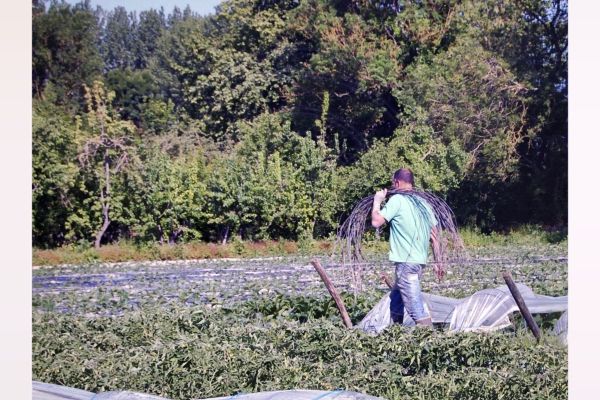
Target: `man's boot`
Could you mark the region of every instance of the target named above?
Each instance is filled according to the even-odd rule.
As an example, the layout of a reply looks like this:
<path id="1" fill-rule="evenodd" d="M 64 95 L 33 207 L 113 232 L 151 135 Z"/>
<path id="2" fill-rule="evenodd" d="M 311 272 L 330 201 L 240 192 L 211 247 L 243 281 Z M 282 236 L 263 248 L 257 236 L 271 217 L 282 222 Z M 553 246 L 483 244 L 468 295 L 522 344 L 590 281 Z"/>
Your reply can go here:
<path id="1" fill-rule="evenodd" d="M 415 321 L 417 326 L 424 326 L 433 327 L 431 317 L 427 317 Z"/>

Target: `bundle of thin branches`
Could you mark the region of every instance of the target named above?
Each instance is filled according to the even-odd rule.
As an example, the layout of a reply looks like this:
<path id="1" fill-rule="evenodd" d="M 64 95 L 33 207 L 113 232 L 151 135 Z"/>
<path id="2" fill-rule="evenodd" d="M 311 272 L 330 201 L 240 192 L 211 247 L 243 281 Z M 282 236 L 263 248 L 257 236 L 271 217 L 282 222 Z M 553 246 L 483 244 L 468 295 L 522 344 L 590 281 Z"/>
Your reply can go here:
<path id="1" fill-rule="evenodd" d="M 445 201 L 432 193 L 421 190 L 406 190 L 388 189 L 387 194 L 388 198 L 394 195 L 406 196 L 411 202 L 417 212 L 416 219 L 417 224 L 424 224 L 420 226 L 432 227 L 431 234 L 436 240 L 432 242 L 434 265 L 439 276 L 443 276 L 448 261 L 453 259 L 464 258 L 465 254 L 464 245 L 458 231 L 455 217 L 453 212 Z M 374 195 L 370 195 L 357 202 L 350 214 L 338 231 L 335 251 L 341 253 L 342 264 L 349 263 L 353 268 L 353 277 L 356 287 L 361 287 L 362 265 L 365 261 L 362 250 L 362 240 L 366 230 L 370 225 Z"/>

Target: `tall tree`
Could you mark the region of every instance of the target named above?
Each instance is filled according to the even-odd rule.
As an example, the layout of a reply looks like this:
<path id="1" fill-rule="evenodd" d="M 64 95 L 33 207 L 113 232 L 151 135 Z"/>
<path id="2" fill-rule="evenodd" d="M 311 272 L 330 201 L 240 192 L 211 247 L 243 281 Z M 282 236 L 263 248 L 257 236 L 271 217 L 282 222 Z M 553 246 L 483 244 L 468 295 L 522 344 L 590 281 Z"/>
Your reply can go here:
<path id="1" fill-rule="evenodd" d="M 106 70 L 133 68 L 135 64 L 135 40 L 136 22 L 135 14 L 127 12 L 125 8 L 120 6 L 107 13 L 102 44 L 102 50 Z"/>
<path id="2" fill-rule="evenodd" d="M 401 79 L 403 47 L 388 37 L 380 35 L 378 31 L 380 23 L 374 24 L 349 11 L 341 14 L 333 2 L 307 2 L 294 11 L 290 24 L 295 33 L 311 51 L 306 67 L 296 73 L 291 101 L 294 118 L 294 129 L 300 132 L 310 131 L 315 136 L 321 129 L 314 124 L 319 118 L 323 92 L 331 93 L 327 129 L 328 135 L 327 143 L 331 147 L 338 145 L 339 162 L 345 165 L 354 163 L 361 153 L 367 150 L 375 138 L 390 137 L 399 123 L 397 116 L 400 107 L 391 92 L 399 85 Z"/>
<path id="3" fill-rule="evenodd" d="M 511 52 L 505 57 L 513 64 L 516 74 L 531 84 L 529 112 L 527 116 L 530 129 L 537 131 L 537 135 L 522 145 L 521 184 L 516 189 L 527 193 L 526 207 L 520 207 L 532 213 L 519 216 L 524 219 L 533 217 L 544 223 L 554 225 L 565 225 L 568 217 L 568 78 L 568 2 L 564 0 L 524 0 L 517 2 L 518 9 L 523 21 L 520 28 L 521 36 L 511 38 L 516 47 L 503 50 Z"/>
<path id="4" fill-rule="evenodd" d="M 159 39 L 166 27 L 166 23 L 164 13 L 162 9 L 159 11 L 152 9 L 146 11 L 142 11 L 139 16 L 139 22 L 135 34 L 135 59 L 134 64 L 136 69 L 144 69 L 149 67 L 150 60 L 156 51 Z"/>
<path id="5" fill-rule="evenodd" d="M 177 23 L 182 21 L 183 20 L 183 16 L 181 10 L 178 6 L 174 6 L 173 10 L 172 11 L 167 17 L 167 24 L 169 28 L 173 26 Z"/>
<path id="6" fill-rule="evenodd" d="M 506 62 L 510 71 L 525 87 L 524 100 L 527 107 L 524 115 L 523 140 L 518 147 L 518 166 L 509 185 L 503 185 L 493 188 L 488 196 L 480 196 L 480 209 L 499 224 L 507 225 L 525 221 L 565 227 L 567 220 L 568 145 L 567 112 L 568 90 L 567 79 L 568 35 L 568 5 L 566 0 L 520 0 L 516 1 L 499 1 L 465 2 L 461 8 L 462 20 L 479 40 L 483 47 Z M 471 198 L 464 198 L 464 205 L 473 204 L 472 196 L 482 189 L 469 184 L 463 188 L 462 193 L 471 193 Z M 473 211 L 465 207 L 465 213 L 473 215 Z"/>
<path id="7" fill-rule="evenodd" d="M 151 70 L 161 88 L 163 96 L 172 100 L 177 107 L 183 107 L 185 100 L 185 87 L 190 84 L 196 74 L 208 72 L 202 64 L 197 62 L 197 56 L 192 52 L 199 47 L 207 47 L 205 36 L 205 28 L 203 20 L 199 20 L 190 20 L 174 23 L 159 39 L 155 57 L 151 65 Z"/>
<path id="8" fill-rule="evenodd" d="M 47 84 L 51 83 L 57 93 L 56 101 L 63 104 L 71 103 L 76 109 L 83 100 L 82 83 L 91 84 L 92 81 L 100 76 L 102 69 L 102 61 L 98 50 L 99 32 L 98 21 L 91 8 L 89 0 L 71 6 L 63 1 L 52 1 L 47 11 L 42 13 L 39 2 L 32 17 L 32 75 L 33 93 L 39 97 L 43 97 L 43 92 Z"/>
<path id="9" fill-rule="evenodd" d="M 112 182 L 115 176 L 122 172 L 135 157 L 132 145 L 132 136 L 134 132 L 134 125 L 127 121 L 122 121 L 113 115 L 110 105 L 111 98 L 114 94 L 105 92 L 102 82 L 96 81 L 91 88 L 85 87 L 85 94 L 87 109 L 84 120 L 86 127 L 93 135 L 84 142 L 78 157 L 82 168 L 88 171 L 97 184 L 98 203 L 102 217 L 102 223 L 95 235 L 94 246 L 99 249 L 103 237 L 111 222 L 111 210 L 115 205 L 112 186 Z"/>
<path id="10" fill-rule="evenodd" d="M 275 65 L 277 56 L 270 52 L 277 47 L 277 39 L 283 36 L 285 23 L 278 8 L 260 9 L 254 6 L 259 3 L 235 0 L 225 2 L 216 16 L 204 19 L 189 18 L 177 23 L 161 38 L 155 70 L 164 88 L 177 106 L 183 107 L 191 117 L 200 121 L 204 134 L 220 141 L 235 139 L 234 125 L 237 120 L 250 120 L 264 112 L 279 108 L 282 104 L 286 81 L 284 74 L 278 74 Z"/>

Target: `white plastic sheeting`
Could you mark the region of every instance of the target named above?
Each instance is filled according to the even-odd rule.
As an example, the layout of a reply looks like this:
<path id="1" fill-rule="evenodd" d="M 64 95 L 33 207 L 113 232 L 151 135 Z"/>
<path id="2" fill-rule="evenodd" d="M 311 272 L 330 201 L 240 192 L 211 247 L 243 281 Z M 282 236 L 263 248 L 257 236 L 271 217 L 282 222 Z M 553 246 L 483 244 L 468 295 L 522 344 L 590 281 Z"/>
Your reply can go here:
<path id="1" fill-rule="evenodd" d="M 433 323 L 442 324 L 447 324 L 449 331 L 455 332 L 462 331 L 487 331 L 500 329 L 510 325 L 509 315 L 519 310 L 507 286 L 500 286 L 496 288 L 482 290 L 462 299 L 457 299 L 423 293 L 424 306 L 429 310 Z M 527 286 L 522 284 L 516 284 L 527 306 L 532 314 L 560 312 L 565 312 L 568 307 L 568 296 L 556 297 L 537 295 Z M 359 324 L 358 328 L 368 333 L 377 334 L 381 332 L 392 324 L 390 293 L 387 293 Z M 403 325 L 411 326 L 415 324 L 404 309 Z"/>
<path id="2" fill-rule="evenodd" d="M 290 390 L 288 391 L 276 391 L 245 394 L 238 394 L 233 396 L 205 399 L 204 400 L 281 400 L 350 400 L 383 400 L 383 399 L 355 392 L 340 390 L 329 391 L 307 390 Z"/>
<path id="3" fill-rule="evenodd" d="M 96 394 L 91 400 L 169 400 L 166 398 L 140 393 L 127 391 L 109 391 Z"/>
<path id="4" fill-rule="evenodd" d="M 128 391 L 112 391 L 99 393 L 97 394 L 79 389 L 33 381 L 33 393 L 32 400 L 169 400 L 165 398 L 146 394 Z M 316 400 L 386 400 L 381 398 L 344 390 L 325 391 L 313 390 L 289 390 L 285 391 L 274 391 L 254 393 L 241 393 L 230 396 L 214 398 L 207 398 L 202 400 Z"/>
<path id="5" fill-rule="evenodd" d="M 562 343 L 565 345 L 569 344 L 567 338 L 568 334 L 568 311 L 565 311 L 556 323 L 553 331 L 555 335 L 557 335 Z"/>
<path id="6" fill-rule="evenodd" d="M 69 387 L 33 381 L 32 388 L 32 400 L 61 400 L 65 399 L 74 400 L 90 400 L 96 395 L 92 392 L 91 392 Z"/>

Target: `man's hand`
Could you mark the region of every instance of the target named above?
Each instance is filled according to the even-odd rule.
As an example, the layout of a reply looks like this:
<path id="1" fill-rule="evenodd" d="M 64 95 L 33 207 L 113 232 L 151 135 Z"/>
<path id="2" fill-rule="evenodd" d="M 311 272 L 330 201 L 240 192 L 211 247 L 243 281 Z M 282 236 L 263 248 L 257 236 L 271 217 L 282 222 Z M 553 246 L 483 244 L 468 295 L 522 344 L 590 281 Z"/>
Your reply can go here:
<path id="1" fill-rule="evenodd" d="M 380 207 L 381 203 L 385 198 L 387 193 L 387 189 L 382 189 L 384 190 L 379 191 L 374 195 L 373 206 L 371 216 L 371 220 L 373 228 L 378 228 L 383 225 L 386 221 L 380 213 Z"/>
<path id="2" fill-rule="evenodd" d="M 378 202 L 379 204 L 384 200 L 385 200 L 387 193 L 387 189 L 382 189 L 384 190 L 377 191 L 375 194 L 374 198 L 374 202 Z"/>
<path id="3" fill-rule="evenodd" d="M 436 263 L 433 265 L 433 269 L 436 276 L 438 280 L 438 282 L 441 282 L 446 272 L 444 264 L 440 263 Z"/>

